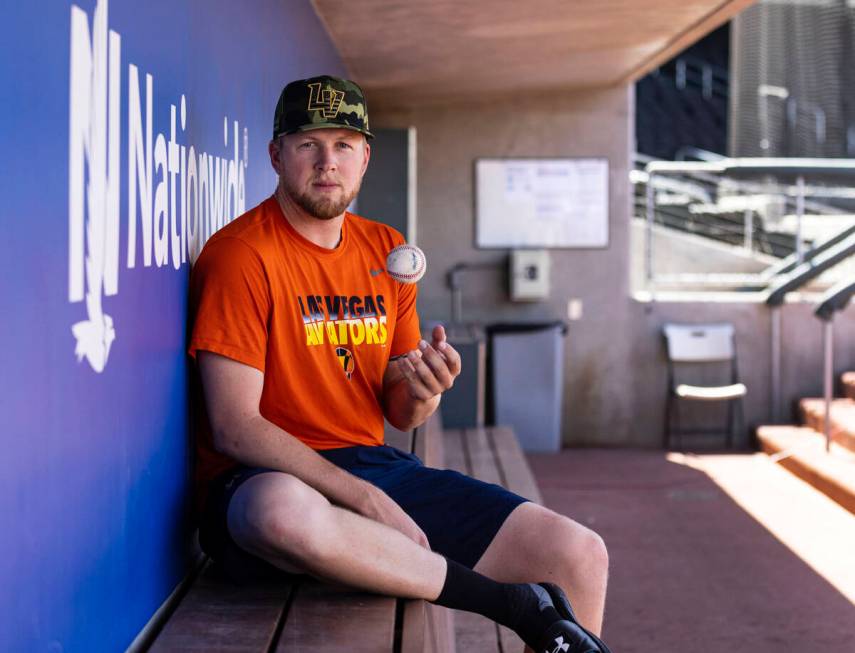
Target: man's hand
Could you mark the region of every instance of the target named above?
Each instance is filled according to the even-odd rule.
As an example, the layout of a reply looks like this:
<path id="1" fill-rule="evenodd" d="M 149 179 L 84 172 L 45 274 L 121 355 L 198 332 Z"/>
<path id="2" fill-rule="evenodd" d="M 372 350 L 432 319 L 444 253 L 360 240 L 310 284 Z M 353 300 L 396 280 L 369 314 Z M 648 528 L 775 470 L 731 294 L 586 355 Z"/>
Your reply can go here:
<path id="1" fill-rule="evenodd" d="M 416 400 L 426 401 L 451 388 L 461 369 L 461 361 L 459 353 L 447 343 L 444 327 L 440 325 L 433 328 L 431 344 L 423 340 L 419 342 L 419 348 L 409 352 L 398 361 L 399 368 L 406 380 L 411 396 Z"/>
<path id="2" fill-rule="evenodd" d="M 384 492 L 375 486 L 366 482 L 367 489 L 364 502 L 359 506 L 359 512 L 364 516 L 388 526 L 400 532 L 424 548 L 430 549 L 428 539 L 422 530 L 403 510 L 396 502 Z"/>

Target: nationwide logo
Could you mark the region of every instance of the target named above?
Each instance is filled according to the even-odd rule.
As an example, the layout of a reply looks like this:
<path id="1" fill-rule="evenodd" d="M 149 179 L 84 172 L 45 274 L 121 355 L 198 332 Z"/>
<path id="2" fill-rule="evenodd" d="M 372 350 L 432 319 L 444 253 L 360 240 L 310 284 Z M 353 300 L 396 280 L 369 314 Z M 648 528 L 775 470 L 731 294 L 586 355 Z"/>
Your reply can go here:
<path id="1" fill-rule="evenodd" d="M 104 311 L 103 299 L 119 293 L 120 205 L 120 152 L 123 141 L 126 145 L 128 190 L 126 267 L 136 267 L 139 231 L 143 267 L 172 265 L 175 270 L 196 258 L 210 235 L 245 210 L 245 170 L 247 166 L 248 130 L 243 129 L 243 159 L 238 154 L 239 124 L 224 118 L 223 145 L 232 157 L 215 156 L 180 141 L 187 128 L 187 101 L 183 93 L 176 104 L 171 104 L 168 131 L 153 130 L 154 76 L 147 73 L 142 92 L 138 67 L 128 63 L 127 112 L 122 116 L 121 36 L 108 28 L 108 0 L 97 0 L 91 31 L 86 11 L 72 4 L 70 22 L 69 156 L 69 302 L 86 302 L 86 317 L 72 326 L 78 362 L 85 358 L 95 373 L 104 371 L 117 331 L 113 318 Z M 122 134 L 122 125 L 127 125 L 127 134 Z"/>
<path id="2" fill-rule="evenodd" d="M 353 356 L 349 349 L 342 347 L 337 347 L 335 350 L 336 355 L 345 375 L 348 380 L 350 380 L 355 367 Z"/>
<path id="3" fill-rule="evenodd" d="M 330 119 L 334 118 L 338 115 L 345 93 L 334 89 L 328 88 L 321 91 L 321 83 L 309 83 L 310 94 L 307 109 L 311 111 L 314 110 L 320 110 L 325 118 Z"/>

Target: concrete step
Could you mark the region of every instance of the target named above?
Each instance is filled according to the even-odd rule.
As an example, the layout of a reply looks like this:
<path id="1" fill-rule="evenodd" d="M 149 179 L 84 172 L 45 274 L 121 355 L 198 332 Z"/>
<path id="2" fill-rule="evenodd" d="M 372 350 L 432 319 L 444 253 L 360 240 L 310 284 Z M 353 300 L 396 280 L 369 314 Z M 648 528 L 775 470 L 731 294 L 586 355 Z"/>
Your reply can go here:
<path id="1" fill-rule="evenodd" d="M 843 388 L 843 395 L 849 398 L 855 399 L 855 372 L 847 372 L 842 375 L 841 380 Z"/>
<path id="2" fill-rule="evenodd" d="M 792 426 L 760 426 L 757 430 L 757 437 L 762 450 L 775 459 L 776 454 L 789 454 L 780 458 L 777 462 L 855 515 L 855 453 L 832 441 L 830 452 L 825 451 L 825 438 L 818 432 L 808 427 Z"/>
<path id="3" fill-rule="evenodd" d="M 832 439 L 855 453 L 855 399 L 845 398 L 832 399 L 830 410 L 830 423 Z M 804 425 L 824 435 L 825 423 L 825 400 L 816 398 L 806 398 L 799 401 L 800 416 Z"/>

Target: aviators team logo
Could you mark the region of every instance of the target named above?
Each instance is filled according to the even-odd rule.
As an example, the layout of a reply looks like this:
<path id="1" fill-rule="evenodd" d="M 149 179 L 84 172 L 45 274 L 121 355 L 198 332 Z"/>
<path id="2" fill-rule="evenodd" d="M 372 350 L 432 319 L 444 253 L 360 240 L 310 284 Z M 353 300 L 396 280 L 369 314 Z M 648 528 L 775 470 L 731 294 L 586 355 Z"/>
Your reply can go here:
<path id="1" fill-rule="evenodd" d="M 354 359 L 352 353 L 347 348 L 341 347 L 337 347 L 335 350 L 336 355 L 341 366 L 348 380 L 350 380 L 355 367 Z"/>
<path id="2" fill-rule="evenodd" d="M 389 336 L 384 295 L 318 295 L 309 294 L 296 297 L 305 332 L 307 346 L 323 346 L 327 344 L 337 347 L 350 346 L 373 345 L 385 346 Z"/>
<path id="3" fill-rule="evenodd" d="M 325 118 L 330 119 L 335 118 L 338 114 L 345 95 L 345 92 L 328 88 L 321 91 L 321 83 L 308 83 L 310 91 L 309 100 L 307 110 L 320 110 Z"/>
<path id="4" fill-rule="evenodd" d="M 307 347 L 331 346 L 336 356 L 338 364 L 349 381 L 355 370 L 354 350 L 367 346 L 386 347 L 389 336 L 384 296 L 380 294 L 370 295 L 321 295 L 305 294 L 296 297 L 305 332 Z"/>

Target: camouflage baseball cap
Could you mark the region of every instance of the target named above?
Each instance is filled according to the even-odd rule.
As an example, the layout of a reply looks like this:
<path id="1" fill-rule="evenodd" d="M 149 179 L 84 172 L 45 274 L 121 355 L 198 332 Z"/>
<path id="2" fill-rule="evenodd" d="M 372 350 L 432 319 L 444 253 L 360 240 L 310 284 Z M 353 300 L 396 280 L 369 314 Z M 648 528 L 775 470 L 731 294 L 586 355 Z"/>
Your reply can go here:
<path id="1" fill-rule="evenodd" d="M 373 139 L 369 127 L 366 102 L 361 88 L 352 81 L 324 75 L 302 80 L 293 81 L 285 86 L 281 93 L 275 111 L 273 131 L 273 138 L 286 134 L 324 128 L 341 128 L 355 130 Z"/>

